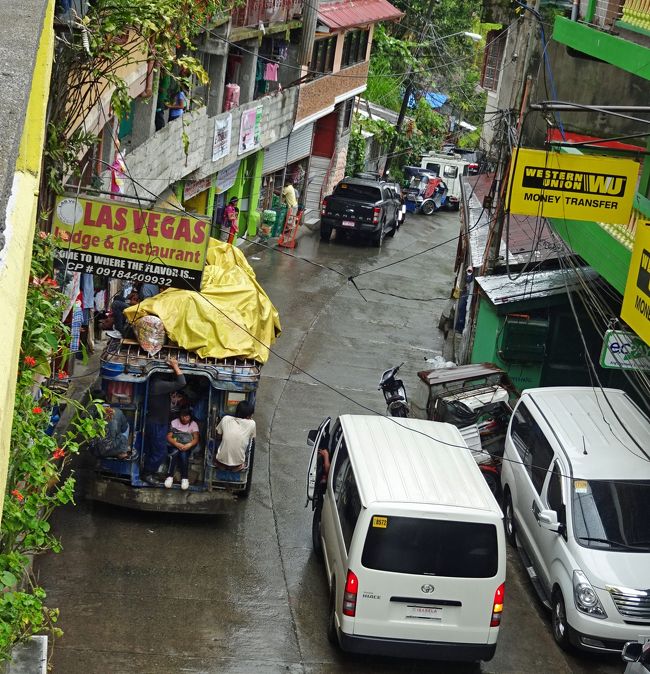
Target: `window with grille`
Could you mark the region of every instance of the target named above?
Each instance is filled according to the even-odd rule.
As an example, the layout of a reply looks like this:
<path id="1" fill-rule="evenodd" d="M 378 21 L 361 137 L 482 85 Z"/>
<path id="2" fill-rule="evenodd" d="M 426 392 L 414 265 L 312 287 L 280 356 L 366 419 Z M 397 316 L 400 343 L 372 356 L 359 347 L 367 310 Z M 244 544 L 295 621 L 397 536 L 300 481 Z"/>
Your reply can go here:
<path id="1" fill-rule="evenodd" d="M 503 59 L 506 41 L 506 31 L 490 31 L 487 36 L 487 44 L 485 52 L 481 82 L 481 86 L 486 89 L 492 91 L 496 91 L 498 86 L 500 72 Z"/>
<path id="2" fill-rule="evenodd" d="M 345 36 L 342 54 L 341 68 L 346 67 L 366 60 L 366 55 L 369 37 L 369 30 L 354 30 L 348 32 Z"/>
<path id="3" fill-rule="evenodd" d="M 321 39 L 315 41 L 309 68 L 311 77 L 317 77 L 333 72 L 334 58 L 337 36 L 335 35 L 327 38 Z"/>

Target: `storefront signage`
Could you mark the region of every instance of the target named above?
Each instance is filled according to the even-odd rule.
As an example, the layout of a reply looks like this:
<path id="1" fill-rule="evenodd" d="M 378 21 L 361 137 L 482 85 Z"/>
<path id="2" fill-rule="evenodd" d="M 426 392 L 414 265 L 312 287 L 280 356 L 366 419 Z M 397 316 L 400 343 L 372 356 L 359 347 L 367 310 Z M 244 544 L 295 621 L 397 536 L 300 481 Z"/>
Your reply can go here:
<path id="1" fill-rule="evenodd" d="M 631 332 L 618 330 L 606 330 L 600 360 L 601 366 L 605 368 L 618 369 L 650 370 L 650 347 L 643 342 L 638 336 Z"/>
<path id="2" fill-rule="evenodd" d="M 215 185 L 215 190 L 216 194 L 220 194 L 226 191 L 232 187 L 236 180 L 240 164 L 240 160 L 237 161 L 225 168 L 219 171 Z"/>
<path id="3" fill-rule="evenodd" d="M 183 197 L 185 201 L 191 199 L 195 196 L 209 189 L 212 183 L 212 176 L 197 180 L 187 181 L 184 186 Z"/>
<path id="4" fill-rule="evenodd" d="M 215 162 L 228 155 L 230 151 L 232 131 L 232 114 L 228 113 L 224 118 L 215 118 L 215 127 L 213 143 L 212 161 Z"/>
<path id="5" fill-rule="evenodd" d="M 163 287 L 175 287 L 199 290 L 209 235 L 209 223 L 181 213 L 176 213 L 144 210 L 124 203 L 72 197 L 57 197 L 53 222 L 54 232 L 68 242 L 58 255 L 68 262 L 69 270 L 134 281 L 140 281 L 157 284 Z"/>
<path id="6" fill-rule="evenodd" d="M 239 144 L 239 149 L 238 153 L 241 154 L 257 149 L 261 146 L 261 125 L 263 110 L 262 106 L 248 109 L 242 112 L 241 116 L 241 120 Z"/>
<path id="7" fill-rule="evenodd" d="M 638 173 L 639 165 L 631 160 L 581 155 L 572 155 L 528 149 L 520 149 L 513 154 L 512 170 L 510 175 L 508 205 L 511 213 L 574 220 L 584 220 L 608 223 L 627 223 L 631 212 Z"/>
<path id="8" fill-rule="evenodd" d="M 650 222 L 639 220 L 637 224 L 635 240 L 630 263 L 621 312 L 622 318 L 646 344 L 650 344 Z"/>

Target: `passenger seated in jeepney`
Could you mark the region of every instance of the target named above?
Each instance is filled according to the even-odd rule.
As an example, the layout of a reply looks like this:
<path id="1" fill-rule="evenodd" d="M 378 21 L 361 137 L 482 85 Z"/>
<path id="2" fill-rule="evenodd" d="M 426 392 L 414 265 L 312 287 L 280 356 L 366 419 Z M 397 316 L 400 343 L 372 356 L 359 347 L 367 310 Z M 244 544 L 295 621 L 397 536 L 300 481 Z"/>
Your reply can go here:
<path id="1" fill-rule="evenodd" d="M 104 399 L 103 391 L 99 390 L 92 393 L 93 402 L 90 414 L 95 418 L 103 414 L 103 418 L 106 423 L 104 433 L 92 439 L 89 443 L 89 452 L 99 458 L 107 458 L 126 459 L 131 458 L 128 439 L 129 425 L 127 420 L 121 409 L 111 407 Z M 97 403 L 101 404 L 101 413 L 97 407 Z"/>
<path id="2" fill-rule="evenodd" d="M 189 459 L 192 449 L 199 444 L 199 428 L 197 423 L 193 418 L 190 410 L 186 408 L 179 411 L 177 418 L 172 420 L 167 437 L 167 441 L 174 449 L 171 459 L 168 475 L 164 483 L 165 488 L 172 488 L 176 467 L 180 465 L 181 481 L 181 489 L 186 491 L 189 487 Z"/>
<path id="3" fill-rule="evenodd" d="M 215 467 L 224 470 L 239 471 L 244 468 L 246 460 L 246 450 L 251 440 L 255 440 L 256 432 L 256 425 L 252 417 L 254 410 L 253 405 L 246 401 L 240 401 L 237 406 L 235 416 L 225 415 L 220 421 L 216 429 L 216 434 L 222 438 L 214 461 Z"/>

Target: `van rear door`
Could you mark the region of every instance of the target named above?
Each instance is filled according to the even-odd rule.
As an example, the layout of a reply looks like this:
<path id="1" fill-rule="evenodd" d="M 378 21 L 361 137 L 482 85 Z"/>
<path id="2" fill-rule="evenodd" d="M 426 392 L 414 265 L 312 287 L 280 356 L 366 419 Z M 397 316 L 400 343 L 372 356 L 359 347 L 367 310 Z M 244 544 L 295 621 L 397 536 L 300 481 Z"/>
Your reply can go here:
<path id="1" fill-rule="evenodd" d="M 358 528 L 363 528 L 362 519 L 366 519 L 364 531 L 355 532 L 355 548 L 360 551 L 360 560 L 350 560 L 350 567 L 358 576 L 358 592 L 353 634 L 362 636 L 458 643 L 488 643 L 491 632 L 490 625 L 496 590 L 505 578 L 504 542 L 501 529 L 496 521 L 482 522 L 385 514 L 377 513 L 360 519 Z"/>

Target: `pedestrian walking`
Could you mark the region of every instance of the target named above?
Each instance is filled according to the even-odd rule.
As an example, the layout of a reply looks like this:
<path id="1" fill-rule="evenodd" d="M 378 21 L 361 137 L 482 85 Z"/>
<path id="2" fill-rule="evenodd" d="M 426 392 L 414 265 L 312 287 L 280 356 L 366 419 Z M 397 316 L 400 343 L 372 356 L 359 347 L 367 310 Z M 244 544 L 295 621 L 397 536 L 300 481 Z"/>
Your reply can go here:
<path id="1" fill-rule="evenodd" d="M 223 227 L 228 233 L 228 243 L 233 244 L 235 238 L 238 232 L 238 221 L 239 209 L 237 208 L 238 198 L 233 196 L 224 210 L 223 219 Z"/>

